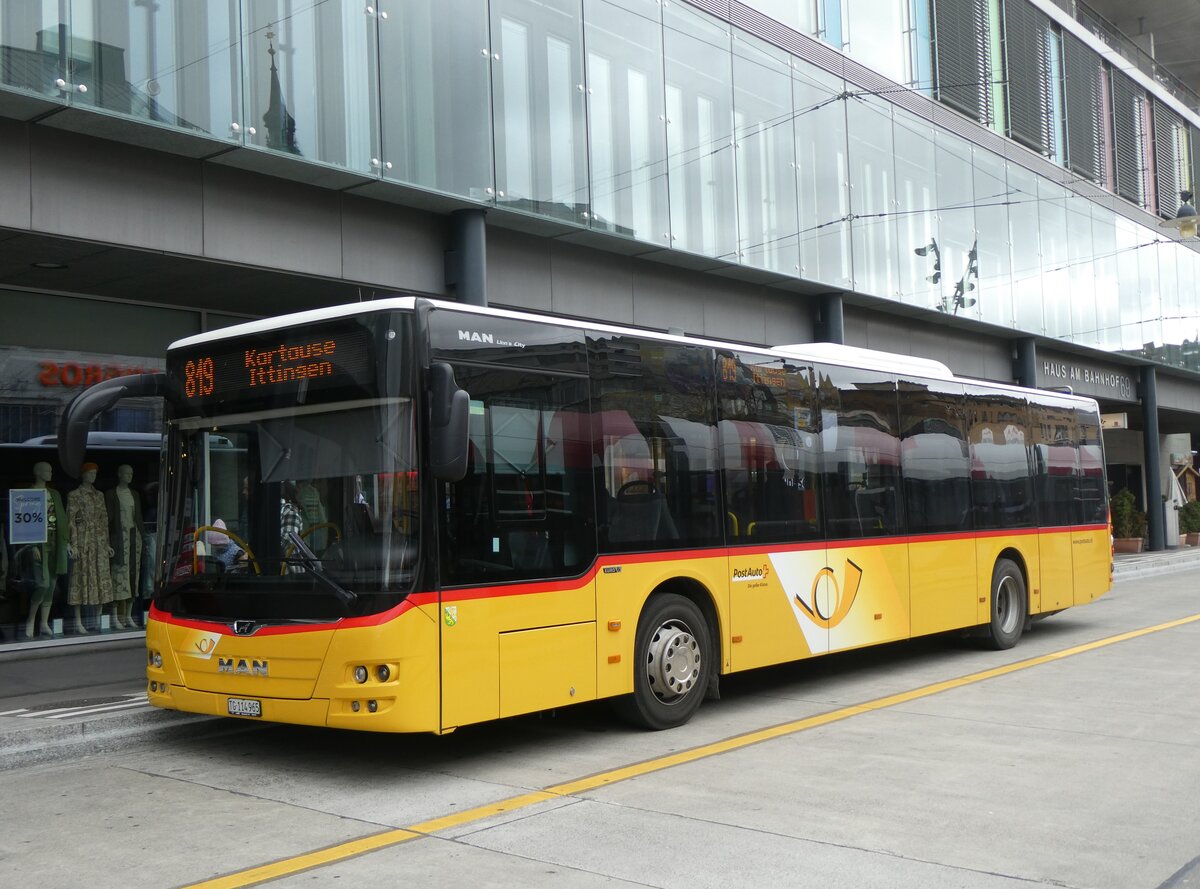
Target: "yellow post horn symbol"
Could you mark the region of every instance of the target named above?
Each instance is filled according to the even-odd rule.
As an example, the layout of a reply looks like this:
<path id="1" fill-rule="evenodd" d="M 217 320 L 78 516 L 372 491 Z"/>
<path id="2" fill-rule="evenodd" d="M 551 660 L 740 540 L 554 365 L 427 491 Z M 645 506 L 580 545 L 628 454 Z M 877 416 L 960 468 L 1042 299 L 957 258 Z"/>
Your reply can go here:
<path id="1" fill-rule="evenodd" d="M 804 609 L 815 624 L 825 629 L 836 627 L 848 614 L 853 604 L 860 586 L 863 570 L 851 560 L 847 558 L 845 572 L 845 592 L 840 588 L 833 569 L 824 566 L 815 576 L 810 595 L 812 605 L 807 604 L 798 594 L 793 598 Z M 833 595 L 831 599 L 833 606 L 829 614 L 822 606 L 817 592 L 823 578 L 827 578 L 833 589 Z"/>

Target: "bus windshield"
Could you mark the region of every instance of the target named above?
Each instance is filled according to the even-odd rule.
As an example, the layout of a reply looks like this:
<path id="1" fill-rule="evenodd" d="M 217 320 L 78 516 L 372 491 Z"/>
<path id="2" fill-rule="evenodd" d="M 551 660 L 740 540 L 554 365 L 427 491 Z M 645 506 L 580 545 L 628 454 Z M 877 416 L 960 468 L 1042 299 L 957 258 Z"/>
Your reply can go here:
<path id="1" fill-rule="evenodd" d="M 159 605 L 174 614 L 202 619 L 273 621 L 330 619 L 385 610 L 409 592 L 414 585 L 420 528 L 417 519 L 418 483 L 413 407 L 409 398 L 384 398 L 175 419 L 170 422 L 166 458 L 170 488 Z"/>

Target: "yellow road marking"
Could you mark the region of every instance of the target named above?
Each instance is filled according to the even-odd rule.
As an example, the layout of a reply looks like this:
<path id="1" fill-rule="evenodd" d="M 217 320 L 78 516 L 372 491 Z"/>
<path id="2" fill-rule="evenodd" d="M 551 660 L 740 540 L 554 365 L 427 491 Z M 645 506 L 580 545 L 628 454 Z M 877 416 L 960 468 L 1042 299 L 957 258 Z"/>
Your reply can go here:
<path id="1" fill-rule="evenodd" d="M 1132 631 L 953 679 L 932 684 L 821 714 L 750 732 L 653 759 L 555 785 L 398 829 L 383 832 L 190 885 L 184 889 L 239 889 L 336 862 L 549 801 L 566 798 L 612 784 L 815 728 L 865 713 L 877 711 L 1158 632 L 1200 621 L 1200 613 L 1187 617 Z"/>

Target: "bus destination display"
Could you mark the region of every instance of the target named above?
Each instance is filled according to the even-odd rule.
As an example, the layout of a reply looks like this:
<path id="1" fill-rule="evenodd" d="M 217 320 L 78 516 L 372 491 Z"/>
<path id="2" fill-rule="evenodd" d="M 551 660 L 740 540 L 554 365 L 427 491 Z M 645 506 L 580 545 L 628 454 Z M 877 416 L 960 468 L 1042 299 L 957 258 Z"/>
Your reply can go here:
<path id="1" fill-rule="evenodd" d="M 367 385 L 373 382 L 370 357 L 370 338 L 367 331 L 359 329 L 351 331 L 312 331 L 308 336 L 269 341 L 258 339 L 213 344 L 215 348 L 179 358 L 176 366 L 184 397 L 193 402 L 234 397 L 270 396 L 277 391 L 295 389 L 304 385 L 321 387 L 350 384 Z"/>

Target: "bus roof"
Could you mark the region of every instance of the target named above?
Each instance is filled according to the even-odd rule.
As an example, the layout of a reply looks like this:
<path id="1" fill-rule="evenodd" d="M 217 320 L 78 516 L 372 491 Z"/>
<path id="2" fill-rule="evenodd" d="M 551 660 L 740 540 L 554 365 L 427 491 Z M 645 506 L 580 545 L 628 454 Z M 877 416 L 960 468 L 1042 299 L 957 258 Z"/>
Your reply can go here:
<path id="1" fill-rule="evenodd" d="M 1044 397 L 1095 405 L 1095 400 L 1089 397 L 1043 389 L 1030 389 L 1013 384 L 958 376 L 943 362 L 914 356 L 830 343 L 809 343 L 768 346 L 744 344 L 690 335 L 680 335 L 629 326 L 552 316 L 529 311 L 484 307 L 412 295 L 404 295 L 321 308 L 247 322 L 181 339 L 172 343 L 168 350 L 187 348 L 224 339 L 257 334 L 361 314 L 386 311 L 413 311 L 419 299 L 441 309 L 605 332 L 640 336 L 651 339 L 737 350 L 891 373 L 901 372 L 924 378 L 952 381 L 1019 393 L 1035 391 Z"/>

